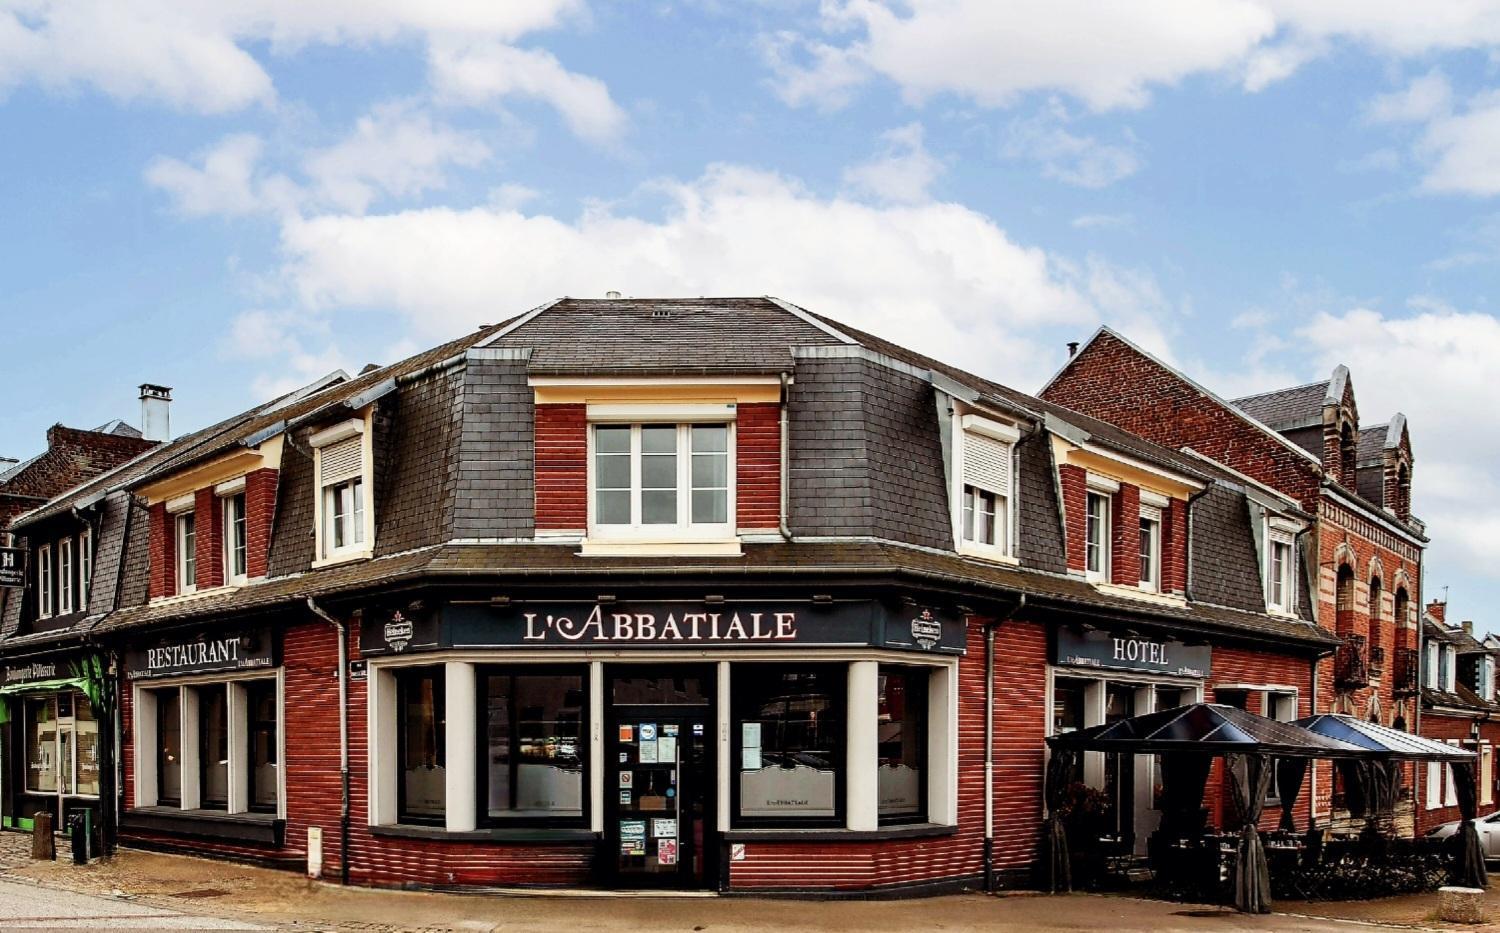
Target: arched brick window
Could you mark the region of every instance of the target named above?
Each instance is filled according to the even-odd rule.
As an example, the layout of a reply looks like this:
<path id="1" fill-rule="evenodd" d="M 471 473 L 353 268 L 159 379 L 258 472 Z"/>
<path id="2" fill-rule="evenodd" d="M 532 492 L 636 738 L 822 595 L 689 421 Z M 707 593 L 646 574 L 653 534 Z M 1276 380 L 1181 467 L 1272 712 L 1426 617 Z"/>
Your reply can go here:
<path id="1" fill-rule="evenodd" d="M 1393 621 L 1396 628 L 1395 642 L 1398 646 L 1404 648 L 1414 647 L 1414 632 L 1408 627 L 1409 605 L 1409 597 L 1407 591 L 1404 587 L 1398 587 L 1395 594 L 1394 603 Z"/>
<path id="2" fill-rule="evenodd" d="M 1354 571 L 1350 566 L 1344 565 L 1339 568 L 1337 579 L 1336 598 L 1336 635 L 1343 636 L 1355 633 L 1354 618 L 1355 595 L 1354 588 Z"/>

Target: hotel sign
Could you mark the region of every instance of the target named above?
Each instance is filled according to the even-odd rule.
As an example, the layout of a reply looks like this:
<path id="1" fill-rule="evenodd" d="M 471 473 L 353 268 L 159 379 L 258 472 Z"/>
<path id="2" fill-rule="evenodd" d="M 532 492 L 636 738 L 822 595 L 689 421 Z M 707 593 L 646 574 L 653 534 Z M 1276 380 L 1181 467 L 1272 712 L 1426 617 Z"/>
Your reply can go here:
<path id="1" fill-rule="evenodd" d="M 449 648 L 561 648 L 578 647 L 640 649 L 827 647 L 874 647 L 951 654 L 963 654 L 966 632 L 963 616 L 950 611 L 865 600 L 816 606 L 806 601 L 729 603 L 709 605 L 699 601 L 663 602 L 561 602 L 519 603 L 503 607 L 454 603 L 428 613 L 414 615 L 400 610 L 379 615 L 361 628 L 361 653 L 374 655 Z M 394 624 L 400 637 L 388 638 Z"/>
<path id="2" fill-rule="evenodd" d="M 273 640 L 267 630 L 248 633 L 215 634 L 160 642 L 154 645 L 128 650 L 126 658 L 127 675 L 130 679 L 151 678 L 174 675 L 270 668 L 276 665 Z"/>
<path id="3" fill-rule="evenodd" d="M 1091 629 L 1080 634 L 1069 628 L 1060 628 L 1056 634 L 1055 664 L 1064 665 L 1138 671 L 1197 678 L 1207 677 L 1211 666 L 1211 648 L 1205 645 L 1190 646 L 1178 641 L 1166 641 Z"/>

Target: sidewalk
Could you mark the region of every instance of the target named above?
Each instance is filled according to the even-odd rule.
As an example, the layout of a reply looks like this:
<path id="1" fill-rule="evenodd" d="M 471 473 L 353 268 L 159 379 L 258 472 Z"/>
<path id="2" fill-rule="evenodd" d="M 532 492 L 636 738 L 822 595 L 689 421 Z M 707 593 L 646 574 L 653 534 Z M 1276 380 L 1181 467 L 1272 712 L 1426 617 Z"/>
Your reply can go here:
<path id="1" fill-rule="evenodd" d="M 93 900 L 103 899 L 128 908 L 187 913 L 203 918 L 202 928 L 252 928 L 357 931 L 367 933 L 408 930 L 431 931 L 628 931 L 661 930 L 736 933 L 811 928 L 839 933 L 872 930 L 1134 930 L 1155 932 L 1272 930 L 1357 931 L 1348 921 L 1433 929 L 1500 930 L 1500 926 L 1450 927 L 1429 920 L 1437 896 L 1407 897 L 1360 903 L 1278 904 L 1277 915 L 1247 916 L 1218 908 L 1114 896 L 1078 895 L 1059 897 L 1020 893 L 997 897 L 967 895 L 900 901 L 794 901 L 723 897 L 470 895 L 343 888 L 287 873 L 218 861 L 126 850 L 111 860 L 78 867 L 68 862 L 34 862 L 15 858 L 10 838 L 0 842 L 0 929 L 8 917 L 35 916 L 7 900 L 6 894 L 30 884 L 91 896 L 84 909 L 103 910 Z M 1500 917 L 1499 887 L 1489 897 Z"/>

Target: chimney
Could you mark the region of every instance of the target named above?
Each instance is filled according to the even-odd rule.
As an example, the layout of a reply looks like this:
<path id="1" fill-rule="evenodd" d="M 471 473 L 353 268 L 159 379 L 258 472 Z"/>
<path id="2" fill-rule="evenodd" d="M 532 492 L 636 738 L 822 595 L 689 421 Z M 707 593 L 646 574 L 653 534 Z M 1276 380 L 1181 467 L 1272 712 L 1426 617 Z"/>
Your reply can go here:
<path id="1" fill-rule="evenodd" d="M 1067 343 L 1068 355 L 1070 359 L 1075 356 L 1081 343 L 1075 341 L 1071 341 Z"/>
<path id="2" fill-rule="evenodd" d="M 1467 635 L 1472 636 L 1473 634 L 1473 624 L 1472 620 L 1465 620 L 1461 623 L 1463 632 Z"/>
<path id="3" fill-rule="evenodd" d="M 1433 601 L 1427 605 L 1427 614 L 1433 617 L 1437 622 L 1445 624 L 1445 619 L 1446 603 L 1441 601 Z"/>
<path id="4" fill-rule="evenodd" d="M 605 298 L 611 300 L 616 300 L 621 298 L 622 296 L 620 292 L 615 290 L 606 291 Z"/>
<path id="5" fill-rule="evenodd" d="M 171 439 L 170 418 L 171 388 L 152 384 L 140 384 L 141 415 L 141 428 L 144 439 L 152 441 L 163 442 Z"/>

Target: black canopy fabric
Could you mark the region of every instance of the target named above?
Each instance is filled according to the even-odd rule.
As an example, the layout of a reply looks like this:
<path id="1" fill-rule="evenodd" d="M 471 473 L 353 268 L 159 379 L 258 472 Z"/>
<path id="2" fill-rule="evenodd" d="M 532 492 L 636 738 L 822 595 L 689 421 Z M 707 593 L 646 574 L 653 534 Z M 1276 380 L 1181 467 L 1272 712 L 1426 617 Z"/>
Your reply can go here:
<path id="1" fill-rule="evenodd" d="M 1071 748 L 1079 750 L 1139 754 L 1156 754 L 1190 751 L 1213 755 L 1232 754 L 1261 754 L 1284 757 L 1361 757 L 1370 755 L 1369 749 L 1225 705 L 1200 703 L 1133 717 L 1111 724 L 1096 726 L 1049 738 L 1048 743 L 1054 748 Z"/>
<path id="2" fill-rule="evenodd" d="M 1271 782 L 1272 762 L 1265 754 L 1235 754 L 1227 755 L 1226 764 L 1231 777 L 1230 787 L 1237 809 L 1243 816 L 1233 880 L 1233 903 L 1238 910 L 1248 913 L 1269 913 L 1271 905 L 1269 868 L 1257 827 Z"/>
<path id="3" fill-rule="evenodd" d="M 1277 782 L 1281 796 L 1281 812 L 1279 822 L 1279 829 L 1286 832 L 1295 832 L 1294 809 L 1308 769 L 1308 758 L 1278 758 L 1275 763 Z"/>
<path id="4" fill-rule="evenodd" d="M 1065 893 L 1071 891 L 1071 866 L 1065 828 L 1062 821 L 1061 810 L 1064 805 L 1067 788 L 1077 762 L 1078 751 L 1066 748 L 1055 749 L 1047 766 L 1044 788 L 1048 817 L 1044 843 L 1047 854 L 1047 882 L 1052 893 Z"/>
<path id="5" fill-rule="evenodd" d="M 1388 757 L 1396 759 L 1455 762 L 1475 760 L 1475 753 L 1440 741 L 1426 738 L 1343 714 L 1320 714 L 1295 721 L 1291 724 L 1316 734 L 1358 747 L 1374 757 Z"/>

